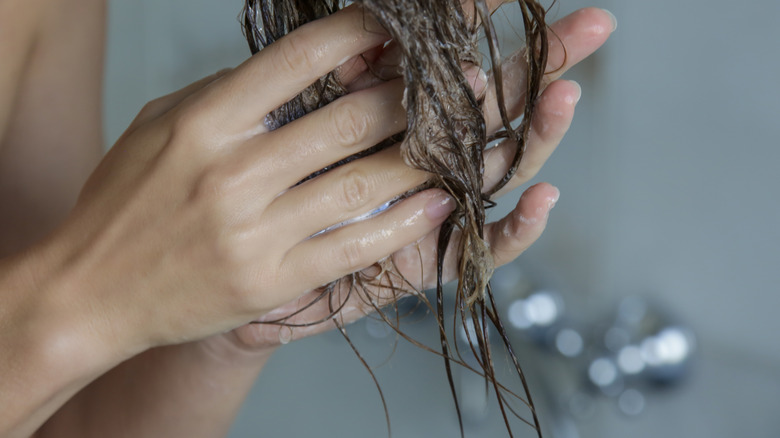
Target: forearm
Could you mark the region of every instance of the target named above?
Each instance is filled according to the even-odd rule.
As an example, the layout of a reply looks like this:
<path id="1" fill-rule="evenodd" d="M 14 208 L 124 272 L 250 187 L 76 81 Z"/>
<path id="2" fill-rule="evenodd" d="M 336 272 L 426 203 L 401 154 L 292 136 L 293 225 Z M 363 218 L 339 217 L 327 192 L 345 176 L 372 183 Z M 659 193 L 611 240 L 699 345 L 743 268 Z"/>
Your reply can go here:
<path id="1" fill-rule="evenodd" d="M 110 350 L 103 347 L 95 334 L 90 332 L 90 321 L 81 312 L 71 305 L 63 292 L 68 286 L 57 285 L 55 264 L 50 263 L 52 254 L 29 251 L 24 254 L 0 260 L 0 300 L 3 304 L 0 314 L 0 363 L 0 418 L 0 437 L 27 437 L 75 393 L 111 366 L 112 362 Z"/>
<path id="2" fill-rule="evenodd" d="M 0 292 L 3 304 L 0 314 L 0 389 L 0 437 L 28 437 L 37 429 L 36 437 L 52 437 L 129 436 L 165 436 L 212 437 L 225 435 L 258 374 L 272 352 L 272 348 L 254 350 L 240 347 L 240 342 L 227 335 L 219 335 L 202 341 L 150 349 L 123 362 L 131 351 L 112 342 L 112 336 L 104 332 L 96 333 L 94 321 L 100 318 L 77 304 L 80 288 L 59 262 L 56 247 L 39 245 L 19 255 L 0 260 Z"/>
<path id="3" fill-rule="evenodd" d="M 88 297 L 96 286 L 94 277 L 73 272 L 72 252 L 65 239 L 58 239 L 59 234 L 14 256 L 0 260 L 0 350 L 3 354 L 0 358 L 0 406 L 8 407 L 0 413 L 0 437 L 27 437 L 40 427 L 36 436 L 115 436 L 121 430 L 129 436 L 196 436 L 213 437 L 225 434 L 272 349 L 242 349 L 240 340 L 231 338 L 232 333 L 190 343 L 155 348 L 138 354 L 145 347 L 125 342 L 109 328 L 120 325 L 104 321 L 108 317 Z"/>
<path id="4" fill-rule="evenodd" d="M 254 351 L 243 350 L 223 335 L 203 341 L 152 349 L 116 367 L 83 390 L 50 420 L 39 432 L 36 438 L 55 437 L 118 437 L 161 436 L 216 437 L 225 435 L 258 374 L 273 350 Z"/>

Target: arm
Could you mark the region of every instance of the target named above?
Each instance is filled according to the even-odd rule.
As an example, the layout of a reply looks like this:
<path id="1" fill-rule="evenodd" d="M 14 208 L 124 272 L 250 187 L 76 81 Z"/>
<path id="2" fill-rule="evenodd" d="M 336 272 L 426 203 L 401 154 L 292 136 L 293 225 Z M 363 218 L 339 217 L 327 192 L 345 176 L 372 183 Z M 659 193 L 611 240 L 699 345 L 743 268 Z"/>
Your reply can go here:
<path id="1" fill-rule="evenodd" d="M 1 0 L 0 5 L 0 99 L 0 217 L 0 257 L 17 253 L 40 239 L 58 225 L 72 208 L 80 189 L 102 155 L 101 116 L 101 96 L 105 23 L 105 4 L 103 0 L 73 1 L 21 1 Z M 60 437 L 67 429 L 82 437 L 78 427 L 68 428 L 86 412 L 97 414 L 93 418 L 117 418 L 105 414 L 111 412 L 124 412 L 130 406 L 154 407 L 148 412 L 135 412 L 127 418 L 130 426 L 139 424 L 138 418 L 153 418 L 155 412 L 165 412 L 166 417 L 146 422 L 155 425 L 155 435 L 160 435 L 163 426 L 175 427 L 192 422 L 192 416 L 205 419 L 203 425 L 228 424 L 243 399 L 241 388 L 247 392 L 268 354 L 240 352 L 220 340 L 209 343 L 192 343 L 150 350 L 116 367 L 64 406 L 46 430 Z M 16 382 L 17 386 L 2 386 L 5 394 L 26 394 L 1 405 L 18 407 L 0 414 L 0 425 L 33 411 L 26 427 L 17 422 L 15 427 L 20 437 L 26 435 L 88 382 L 110 367 L 111 360 L 93 370 L 62 367 L 81 362 L 71 359 L 92 353 L 71 349 L 92 342 L 67 331 L 63 325 L 48 324 L 58 316 L 37 308 L 38 285 L 32 278 L 40 277 L 45 268 L 35 257 L 19 256 L 3 260 L 0 277 L 4 309 L 26 309 L 16 315 L 2 314 L 0 340 L 4 353 L 0 365 L 1 370 L 17 369 L 25 373 L 15 374 L 4 371 L 4 384 Z M 30 313 L 41 313 L 42 324 L 37 333 L 23 333 L 5 328 L 30 327 Z M 211 379 L 209 385 L 199 387 L 192 384 L 205 376 Z M 185 407 L 181 397 L 170 397 L 171 393 L 184 395 L 192 403 Z M 175 409 L 162 409 L 154 404 L 159 399 Z M 175 421 L 171 414 L 181 413 L 185 421 Z M 14 291 L 18 306 L 11 301 L 9 291 Z M 62 338 L 52 339 L 51 333 L 62 333 Z M 58 343 L 69 347 L 64 349 L 51 345 Z M 116 394 L 131 394 L 127 400 Z M 221 384 L 215 380 L 221 376 L 226 381 Z M 34 277 L 22 271 L 38 272 Z M 144 390 L 133 393 L 136 385 Z"/>
<path id="2" fill-rule="evenodd" d="M 189 88 L 190 98 L 167 105 L 166 101 L 152 101 L 93 173 L 66 221 L 37 243 L 0 260 L 0 292 L 2 296 L 0 384 L 0 435 L 27 436 L 75 393 L 114 366 L 149 349 L 208 337 L 241 325 L 312 288 L 368 265 L 433 230 L 444 217 L 430 213 L 429 205 L 440 206 L 442 194 L 432 189 L 406 200 L 382 218 L 316 241 L 305 239 L 313 232 L 339 220 L 332 214 L 302 218 L 292 209 L 275 204 L 295 181 L 363 146 L 346 140 L 321 120 L 287 132 L 303 136 L 295 145 L 318 148 L 303 161 L 286 159 L 292 152 L 278 136 L 258 131 L 256 114 L 264 114 L 299 92 L 303 86 L 336 66 L 340 61 L 382 43 L 383 35 L 365 31 L 361 14 L 354 8 L 297 34 L 298 44 L 281 45 L 250 60 L 214 84 L 202 83 Z M 150 370 L 161 364 L 159 376 L 128 366 L 142 378 L 140 386 L 172 381 L 165 363 L 180 364 L 188 348 L 172 348 L 173 356 L 148 354 Z M 344 182 L 337 181 L 335 186 L 315 182 L 295 191 L 297 196 L 312 198 L 332 191 L 337 197 Z M 72 412 L 92 418 L 105 412 L 74 399 Z M 359 244 L 378 230 L 389 230 L 395 238 L 374 240 L 371 246 Z M 11 108 L 7 134 L 25 124 L 16 118 L 22 111 Z M 321 44 L 316 63 L 297 48 Z M 299 261 L 310 255 L 322 260 L 315 273 Z M 119 408 L 144 415 L 143 410 L 129 403 Z M 336 108 L 319 113 L 328 119 L 338 115 Z M 256 81 L 262 71 L 271 73 L 266 81 Z M 18 78 L 34 78 L 34 72 L 23 71 Z M 296 234 L 280 239 L 280 230 Z M 178 400 L 192 393 L 175 392 Z M 212 405 L 204 405 L 201 412 L 214 410 Z M 4 235 L 17 232 L 9 226 Z M 58 434 L 79 431 L 54 430 Z M 355 36 L 344 41 L 343 33 Z"/>
<path id="3" fill-rule="evenodd" d="M 208 436 L 226 430 L 245 394 L 273 346 L 264 333 L 254 330 L 252 325 L 225 336 L 212 337 L 205 341 L 149 350 L 114 369 L 83 391 L 56 416 L 41 432 L 61 436 L 72 426 L 75 435 L 82 436 L 87 431 L 105 435 L 104 427 L 110 427 L 111 433 L 116 434 L 116 424 L 124 424 L 131 435 L 141 435 L 146 431 L 152 431 L 156 434 L 166 431 L 176 435 L 186 434 L 189 428 Z M 557 126 L 565 130 L 573 110 L 571 97 L 575 90 L 559 85 L 549 96 L 553 102 L 549 109 Z M 522 214 L 524 207 L 528 212 L 538 214 L 537 207 L 551 196 L 549 190 L 536 190 L 536 195 L 529 197 L 517 210 Z M 527 238 L 504 241 L 497 237 L 498 248 L 506 252 L 501 256 L 510 257 L 530 243 Z M 540 133 L 539 150 L 540 157 L 550 152 L 563 132 L 559 129 L 545 136 Z M 520 234 L 516 222 L 511 217 L 491 227 L 497 236 L 507 227 Z M 59 398 L 55 397 L 55 405 L 74 392 L 72 382 Z M 75 379 L 88 381 L 95 376 L 93 372 Z M 539 233 L 544 225 L 540 220 L 539 225 L 532 230 Z M 560 117 L 560 108 L 566 109 L 564 117 Z M 392 164 L 401 172 L 405 172 L 397 163 Z M 103 367 L 112 360 L 100 360 Z M 528 178 L 534 171 L 530 167 L 527 171 Z M 128 383 L 128 376 L 133 376 L 133 383 Z M 150 427 L 142 430 L 137 427 Z"/>
<path id="4" fill-rule="evenodd" d="M 274 349 L 253 350 L 241 348 L 223 335 L 217 335 L 208 340 L 152 349 L 121 364 L 84 389 L 43 426 L 36 437 L 126 437 L 159 436 L 213 437 L 225 436 L 258 374 Z"/>
<path id="5" fill-rule="evenodd" d="M 69 423 L 74 418 L 89 418 L 88 430 L 96 437 L 124 430 L 128 437 L 155 434 L 177 436 L 220 436 L 225 434 L 258 373 L 279 342 L 278 326 L 248 325 L 224 335 L 220 335 L 198 342 L 152 350 L 117 367 L 84 391 L 46 426 L 45 431 L 84 430 L 86 425 Z M 542 97 L 535 122 L 527 157 L 512 185 L 516 187 L 532 178 L 559 142 L 569 126 L 579 90 L 566 80 L 550 84 Z M 528 247 L 541 234 L 553 199 L 558 197 L 550 186 L 538 185 L 528 191 L 513 214 L 489 226 L 488 231 L 498 264 L 509 262 Z M 557 71 L 551 81 L 594 51 L 606 40 L 610 29 L 609 16 L 597 10 L 591 9 L 566 18 L 555 25 L 554 30 L 566 43 L 568 57 L 564 68 Z M 512 149 L 497 148 L 488 155 L 489 178 L 503 175 L 503 165 L 511 156 Z M 396 261 L 402 261 L 408 253 L 413 255 L 405 273 L 409 278 L 417 278 L 413 271 L 419 268 L 418 247 L 408 247 L 396 254 Z M 376 165 L 384 169 L 391 168 L 401 180 L 409 169 L 396 158 Z M 332 328 L 331 324 L 321 324 L 311 327 L 294 329 L 294 340 Z M 343 317 L 348 321 L 361 317 L 371 310 L 356 303 Z M 431 254 L 435 245 L 435 234 L 420 242 L 424 259 L 432 260 Z M 302 315 L 300 321 L 317 320 L 329 311 L 321 307 Z M 563 63 L 562 46 L 554 44 L 550 63 L 556 67 Z M 292 313 L 299 304 L 294 302 L 273 311 L 274 317 Z M 522 112 L 520 96 L 512 96 L 514 114 Z M 78 415 L 78 409 L 95 414 L 88 417 Z M 522 65 L 507 65 L 511 69 L 524 69 Z M 431 287 L 433 280 L 428 278 L 429 283 L 417 286 Z"/>
<path id="6" fill-rule="evenodd" d="M 41 258 L 30 251 L 20 251 L 47 234 L 63 219 L 74 203 L 79 190 L 100 156 L 100 96 L 102 52 L 102 39 L 93 37 L 102 33 L 104 7 L 101 0 L 80 1 L 81 8 L 74 7 L 75 1 L 36 0 L 0 0 L 0 165 L 0 296 L 3 304 L 0 313 L 0 368 L 3 376 L 0 382 L 0 434 L 8 433 L 12 436 L 25 436 L 85 384 L 103 371 L 96 356 L 94 362 L 66 360 L 73 357 L 86 357 L 92 352 L 81 347 L 93 340 L 79 322 L 55 310 L 49 298 L 54 288 L 37 280 L 51 274 L 53 253 Z"/>

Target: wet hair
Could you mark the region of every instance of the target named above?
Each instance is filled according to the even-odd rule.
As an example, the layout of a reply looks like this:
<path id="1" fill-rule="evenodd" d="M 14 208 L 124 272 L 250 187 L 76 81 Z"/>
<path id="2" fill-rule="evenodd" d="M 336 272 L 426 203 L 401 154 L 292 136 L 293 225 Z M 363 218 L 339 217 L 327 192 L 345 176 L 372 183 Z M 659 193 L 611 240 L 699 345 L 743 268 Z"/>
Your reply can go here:
<path id="1" fill-rule="evenodd" d="M 356 0 L 357 4 L 385 29 L 400 52 L 400 71 L 405 87 L 403 103 L 407 113 L 407 126 L 404 132 L 311 176 L 400 142 L 403 159 L 409 166 L 429 172 L 430 180 L 398 199 L 431 187 L 445 189 L 456 202 L 456 208 L 440 228 L 437 246 L 437 281 L 435 306 L 399 274 L 391 259 L 378 262 L 370 276 L 364 271 L 325 286 L 315 300 L 291 315 L 264 323 L 298 326 L 333 320 L 366 367 L 370 369 L 346 334 L 343 325 L 336 316 L 353 294 L 362 294 L 361 299 L 404 338 L 418 345 L 398 328 L 398 313 L 385 312 L 379 302 L 387 302 L 387 293 L 394 300 L 408 294 L 419 296 L 438 318 L 442 355 L 463 436 L 463 425 L 451 367 L 455 363 L 483 375 L 495 392 L 508 432 L 512 435 L 509 416 L 513 415 L 535 428 L 541 438 L 541 429 L 525 378 L 500 319 L 489 282 L 495 265 L 484 235 L 486 209 L 494 205 L 490 198 L 513 177 L 523 156 L 537 97 L 540 91 L 547 61 L 546 10 L 536 0 L 518 0 L 523 19 L 526 49 L 527 71 L 525 84 L 510 84 L 525 90 L 525 110 L 518 127 L 513 129 L 504 99 L 501 59 L 496 32 L 485 0 L 475 0 L 473 10 L 466 14 L 459 0 Z M 340 0 L 246 0 L 242 22 L 251 51 L 255 53 L 307 22 L 332 14 L 345 5 Z M 266 124 L 271 129 L 281 126 L 331 102 L 348 92 L 336 73 L 331 72 L 317 81 L 300 94 L 267 116 Z M 460 233 L 457 249 L 458 280 L 455 295 L 455 322 L 465 329 L 478 369 L 469 366 L 448 338 L 444 313 L 443 270 L 445 252 L 455 231 Z M 463 72 L 464 65 L 479 64 L 478 39 L 482 34 L 486 38 L 503 130 L 488 137 L 481 99 L 475 95 Z M 497 138 L 507 138 L 516 145 L 515 154 L 506 173 L 498 184 L 483 193 L 484 151 L 489 143 Z M 524 397 L 517 396 L 496 379 L 488 333 L 490 324 L 494 328 L 514 366 L 525 393 Z M 301 324 L 288 323 L 290 319 L 321 300 L 327 300 L 331 314 L 328 318 Z M 528 405 L 532 419 L 525 419 L 507 403 L 509 396 Z M 377 287 L 381 287 L 386 295 L 376 297 Z"/>

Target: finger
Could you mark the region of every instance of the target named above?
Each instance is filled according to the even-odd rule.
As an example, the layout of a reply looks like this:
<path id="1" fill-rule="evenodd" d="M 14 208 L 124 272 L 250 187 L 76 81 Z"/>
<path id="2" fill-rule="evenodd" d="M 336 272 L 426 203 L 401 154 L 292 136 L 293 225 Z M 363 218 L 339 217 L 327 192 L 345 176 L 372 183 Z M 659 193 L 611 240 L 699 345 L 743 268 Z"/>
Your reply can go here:
<path id="1" fill-rule="evenodd" d="M 348 92 L 353 92 L 376 86 L 384 82 L 400 78 L 402 74 L 400 63 L 400 50 L 397 45 L 391 43 L 386 50 L 390 53 L 391 60 L 384 59 L 373 64 L 372 67 L 357 77 L 350 83 L 346 85 Z M 487 76 L 485 72 L 479 67 L 469 63 L 465 63 L 461 66 L 464 71 L 464 75 L 472 86 L 478 98 L 481 98 L 486 88 Z M 477 91 L 476 85 L 480 87 Z M 475 77 L 478 73 L 479 78 Z"/>
<path id="2" fill-rule="evenodd" d="M 593 8 L 585 8 L 577 11 L 551 25 L 548 32 L 549 42 L 547 73 L 544 78 L 544 86 L 558 78 L 569 69 L 587 57 L 604 44 L 615 27 L 613 15 L 603 9 Z M 525 90 L 526 70 L 527 66 L 524 54 L 520 51 L 511 56 L 502 63 L 504 97 L 510 119 L 515 119 L 522 114 L 524 107 Z M 489 83 L 484 105 L 484 111 L 488 133 L 492 134 L 502 127 L 498 108 L 495 83 L 492 75 L 489 75 Z"/>
<path id="3" fill-rule="evenodd" d="M 574 114 L 576 105 L 581 95 L 581 88 L 576 82 L 560 80 L 550 84 L 540 97 L 533 118 L 525 152 L 513 178 L 500 190 L 492 197 L 497 198 L 526 182 L 535 176 L 559 144 L 570 127 Z M 505 140 L 497 146 L 487 150 L 485 156 L 484 191 L 487 192 L 499 182 L 507 172 L 514 157 L 517 146 L 512 140 Z"/>
<path id="4" fill-rule="evenodd" d="M 401 298 L 414 289 L 433 287 L 436 281 L 435 254 L 436 233 L 431 233 L 423 242 L 407 246 L 392 257 L 406 280 L 395 280 L 392 285 L 388 281 L 394 274 L 384 274 L 378 284 L 372 283 L 365 289 L 358 287 L 350 290 L 351 283 L 343 281 L 338 284 L 332 294 L 323 295 L 323 290 L 317 289 L 279 307 L 258 319 L 267 324 L 255 324 L 241 329 L 245 342 L 258 347 L 273 346 L 316 334 L 334 328 L 327 321 L 337 309 L 339 323 L 347 324 L 363 317 Z M 486 225 L 485 238 L 489 243 L 496 267 L 509 263 L 526 250 L 537 240 L 545 229 L 549 213 L 559 198 L 559 190 L 545 182 L 530 188 L 522 195 L 515 209 L 499 221 Z M 454 234 L 445 258 L 444 283 L 453 280 L 457 277 L 457 255 L 455 249 L 458 244 L 459 234 Z M 288 325 L 283 327 L 274 323 Z M 405 284 L 407 279 L 412 285 Z"/>
<path id="5" fill-rule="evenodd" d="M 140 125 L 157 118 L 163 114 L 169 111 L 190 96 L 219 79 L 232 70 L 228 68 L 219 71 L 214 74 L 203 78 L 175 92 L 158 98 L 151 101 L 146 104 L 130 125 Z"/>
<path id="6" fill-rule="evenodd" d="M 364 218 L 399 195 L 425 182 L 428 176 L 425 172 L 413 169 L 402 162 L 399 146 L 395 146 L 324 173 L 313 179 L 290 189 L 273 201 L 264 214 L 274 229 L 283 230 L 277 237 L 283 241 L 295 243 L 324 229 L 343 225 L 347 221 L 354 221 L 358 218 Z M 295 227 L 287 226 L 295 218 L 305 218 L 305 222 Z"/>
<path id="7" fill-rule="evenodd" d="M 351 59 L 335 69 L 336 75 L 342 85 L 349 84 L 366 71 L 377 59 L 382 54 L 384 47 L 382 46 L 377 46 Z"/>
<path id="8" fill-rule="evenodd" d="M 349 289 L 351 283 L 348 277 L 339 282 L 332 292 L 326 292 L 322 288 L 308 292 L 300 297 L 277 308 L 254 321 L 259 323 L 250 324 L 237 328 L 235 332 L 242 344 L 254 349 L 273 347 L 331 330 L 337 327 L 331 322 L 336 311 L 339 324 L 347 325 L 373 312 L 376 307 L 382 307 L 395 301 L 401 297 L 401 292 L 394 293 L 387 289 L 372 290 L 365 292 L 359 288 Z"/>
<path id="9" fill-rule="evenodd" d="M 379 55 L 369 68 L 349 81 L 342 82 L 350 92 L 375 86 L 381 82 L 398 78 L 402 75 L 401 62 L 402 52 L 396 42 L 392 41 L 380 52 Z M 468 21 L 472 20 L 476 18 L 475 25 L 480 22 L 478 14 L 475 8 L 475 4 L 473 0 L 464 0 L 461 5 Z M 487 0 L 486 4 L 491 14 L 504 4 L 511 2 L 513 0 Z"/>
<path id="10" fill-rule="evenodd" d="M 560 192 L 554 187 L 544 182 L 531 187 L 522 196 L 514 210 L 507 216 L 499 221 L 485 225 L 485 238 L 491 248 L 496 268 L 508 262 L 530 246 L 543 231 L 549 211 L 557 201 Z M 438 230 L 415 244 L 407 246 L 393 254 L 393 261 L 399 273 L 415 287 L 421 290 L 436 286 L 437 276 L 436 256 L 438 245 Z M 458 278 L 460 232 L 456 230 L 453 234 L 447 247 L 442 267 L 442 276 L 444 284 Z"/>
<path id="11" fill-rule="evenodd" d="M 478 24 L 481 22 L 479 14 L 476 8 L 476 4 L 475 0 L 463 0 L 461 3 L 462 8 L 466 16 L 467 20 L 475 20 L 474 23 Z M 502 6 L 505 4 L 511 3 L 515 0 L 486 0 L 485 2 L 488 9 L 491 15 Z"/>
<path id="12" fill-rule="evenodd" d="M 530 247 L 541 235 L 545 228 L 550 211 L 558 201 L 560 194 L 557 188 L 545 183 L 541 183 L 531 187 L 524 192 L 513 211 L 497 222 L 488 224 L 485 229 L 486 239 L 489 243 L 496 267 L 509 263 Z"/>
<path id="13" fill-rule="evenodd" d="M 401 55 L 401 51 L 396 43 L 391 41 L 386 47 L 377 46 L 351 59 L 336 69 L 341 83 L 348 87 L 349 91 L 354 91 L 378 85 L 377 79 L 385 81 L 400 77 L 401 73 L 399 68 Z M 476 24 L 480 23 L 473 0 L 462 1 L 462 7 L 468 21 L 476 18 Z M 488 0 L 486 4 L 491 14 L 504 4 L 511 3 L 513 0 Z M 366 83 L 365 79 L 374 79 Z"/>
<path id="14" fill-rule="evenodd" d="M 356 76 L 349 82 L 343 82 L 349 93 L 367 88 L 373 87 L 380 83 L 401 77 L 402 71 L 400 66 L 401 52 L 400 48 L 395 42 L 391 41 L 386 47 L 384 47 L 378 57 L 360 74 Z"/>
<path id="15" fill-rule="evenodd" d="M 309 287 L 313 288 L 367 267 L 407 245 L 420 239 L 440 225 L 454 209 L 455 205 L 452 199 L 442 190 L 434 189 L 421 192 L 397 204 L 383 213 L 373 218 L 343 227 L 307 240 L 293 247 L 285 256 L 281 262 L 280 269 L 284 276 L 295 280 L 296 284 L 301 284 L 301 275 L 304 271 Z"/>
<path id="16" fill-rule="evenodd" d="M 315 172 L 370 147 L 395 134 L 404 130 L 406 126 L 406 114 L 400 100 L 403 90 L 402 82 L 397 80 L 366 90 L 344 96 L 324 107 L 275 130 L 247 142 L 245 147 L 253 163 L 266 163 L 265 167 L 274 166 L 264 170 L 264 174 L 269 176 L 268 180 L 279 190 L 288 188 Z"/>
<path id="17" fill-rule="evenodd" d="M 200 103 L 207 111 L 211 125 L 236 134 L 257 129 L 267 114 L 292 98 L 318 79 L 355 56 L 383 43 L 388 37 L 384 30 L 360 7 L 352 5 L 331 15 L 304 25 L 270 45 L 236 68 L 205 95 Z"/>
<path id="18" fill-rule="evenodd" d="M 431 233 L 424 241 L 417 244 L 409 245 L 394 255 L 395 264 L 400 269 L 406 280 L 396 279 L 391 285 L 388 280 L 395 275 L 387 272 L 377 284 L 372 282 L 365 289 L 358 287 L 350 290 L 351 283 L 343 281 L 338 284 L 332 293 L 324 296 L 322 289 L 313 290 L 290 302 L 284 304 L 258 319 L 267 324 L 255 324 L 241 328 L 242 336 L 245 342 L 256 347 L 273 346 L 316 334 L 334 328 L 327 321 L 337 309 L 339 323 L 347 324 L 361 318 L 386 305 L 396 301 L 415 289 L 427 288 L 435 285 L 436 271 L 434 264 L 436 233 Z M 559 198 L 559 191 L 549 184 L 541 183 L 530 188 L 523 194 L 514 210 L 501 220 L 487 225 L 485 229 L 485 236 L 489 243 L 497 267 L 510 262 L 531 246 L 543 232 L 550 212 Z M 451 242 L 445 262 L 444 281 L 448 282 L 456 278 L 457 249 L 459 234 L 455 233 Z M 414 266 L 403 260 L 405 255 Z M 285 324 L 284 328 L 276 323 Z M 412 285 L 403 282 L 408 280 Z"/>

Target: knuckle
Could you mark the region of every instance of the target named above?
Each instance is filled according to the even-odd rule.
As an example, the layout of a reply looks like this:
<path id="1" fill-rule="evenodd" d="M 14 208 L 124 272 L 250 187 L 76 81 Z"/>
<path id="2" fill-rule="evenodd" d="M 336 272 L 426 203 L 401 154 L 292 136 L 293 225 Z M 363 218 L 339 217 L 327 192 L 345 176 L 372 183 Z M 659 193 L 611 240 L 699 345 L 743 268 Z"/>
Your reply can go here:
<path id="1" fill-rule="evenodd" d="M 222 211 L 222 202 L 218 202 L 223 198 L 220 195 L 225 192 L 227 182 L 230 178 L 225 176 L 225 172 L 217 167 L 206 170 L 199 179 L 195 190 L 195 194 L 198 199 L 203 200 L 211 207 L 210 210 Z"/>
<path id="2" fill-rule="evenodd" d="M 199 125 L 199 117 L 197 113 L 188 108 L 184 108 L 172 114 L 171 127 L 172 132 L 175 136 L 179 136 L 191 134 L 194 129 Z"/>
<path id="3" fill-rule="evenodd" d="M 237 208 L 233 204 L 235 203 L 231 195 L 240 191 L 238 187 L 243 176 L 241 171 L 238 167 L 223 164 L 221 165 L 213 165 L 204 170 L 195 183 L 192 195 L 193 200 L 202 208 L 205 208 L 210 214 L 216 218 L 223 218 L 230 215 Z"/>
<path id="4" fill-rule="evenodd" d="M 342 208 L 350 212 L 359 209 L 367 204 L 370 199 L 371 185 L 367 176 L 361 171 L 357 170 L 353 170 L 347 174 L 343 180 Z"/>
<path id="5" fill-rule="evenodd" d="M 252 252 L 243 238 L 239 237 L 238 233 L 224 232 L 217 236 L 209 246 L 213 266 L 218 267 L 222 273 L 226 289 L 234 296 L 234 300 L 238 301 L 240 305 L 247 305 L 255 294 L 256 290 L 255 271 L 252 262 Z"/>
<path id="6" fill-rule="evenodd" d="M 147 125 L 152 123 L 167 111 L 167 107 L 166 103 L 161 97 L 148 102 L 143 106 L 129 126 L 128 130 L 134 130 L 144 125 Z"/>
<path id="7" fill-rule="evenodd" d="M 141 109 L 138 114 L 138 118 L 145 119 L 154 117 L 159 114 L 164 106 L 163 98 L 157 98 L 146 103 Z"/>
<path id="8" fill-rule="evenodd" d="M 363 260 L 365 249 L 364 245 L 358 240 L 350 240 L 342 245 L 340 249 L 340 255 L 337 259 L 343 272 L 355 272 L 362 268 L 365 263 Z"/>
<path id="9" fill-rule="evenodd" d="M 191 148 L 203 143 L 202 139 L 209 137 L 206 130 L 208 125 L 208 118 L 203 111 L 199 109 L 196 105 L 184 105 L 170 112 L 167 121 L 169 126 L 171 139 L 175 143 L 185 145 L 184 147 Z"/>
<path id="10" fill-rule="evenodd" d="M 284 72 L 291 74 L 300 74 L 300 70 L 311 70 L 315 68 L 321 57 L 321 51 L 316 49 L 307 36 L 302 27 L 298 33 L 279 40 L 280 62 L 280 66 Z"/>
<path id="11" fill-rule="evenodd" d="M 335 103 L 335 107 L 331 112 L 331 126 L 333 126 L 335 140 L 343 146 L 350 147 L 358 144 L 365 140 L 368 134 L 369 125 L 367 118 L 362 115 L 363 113 L 356 103 L 352 102 L 348 99 L 343 99 Z"/>

